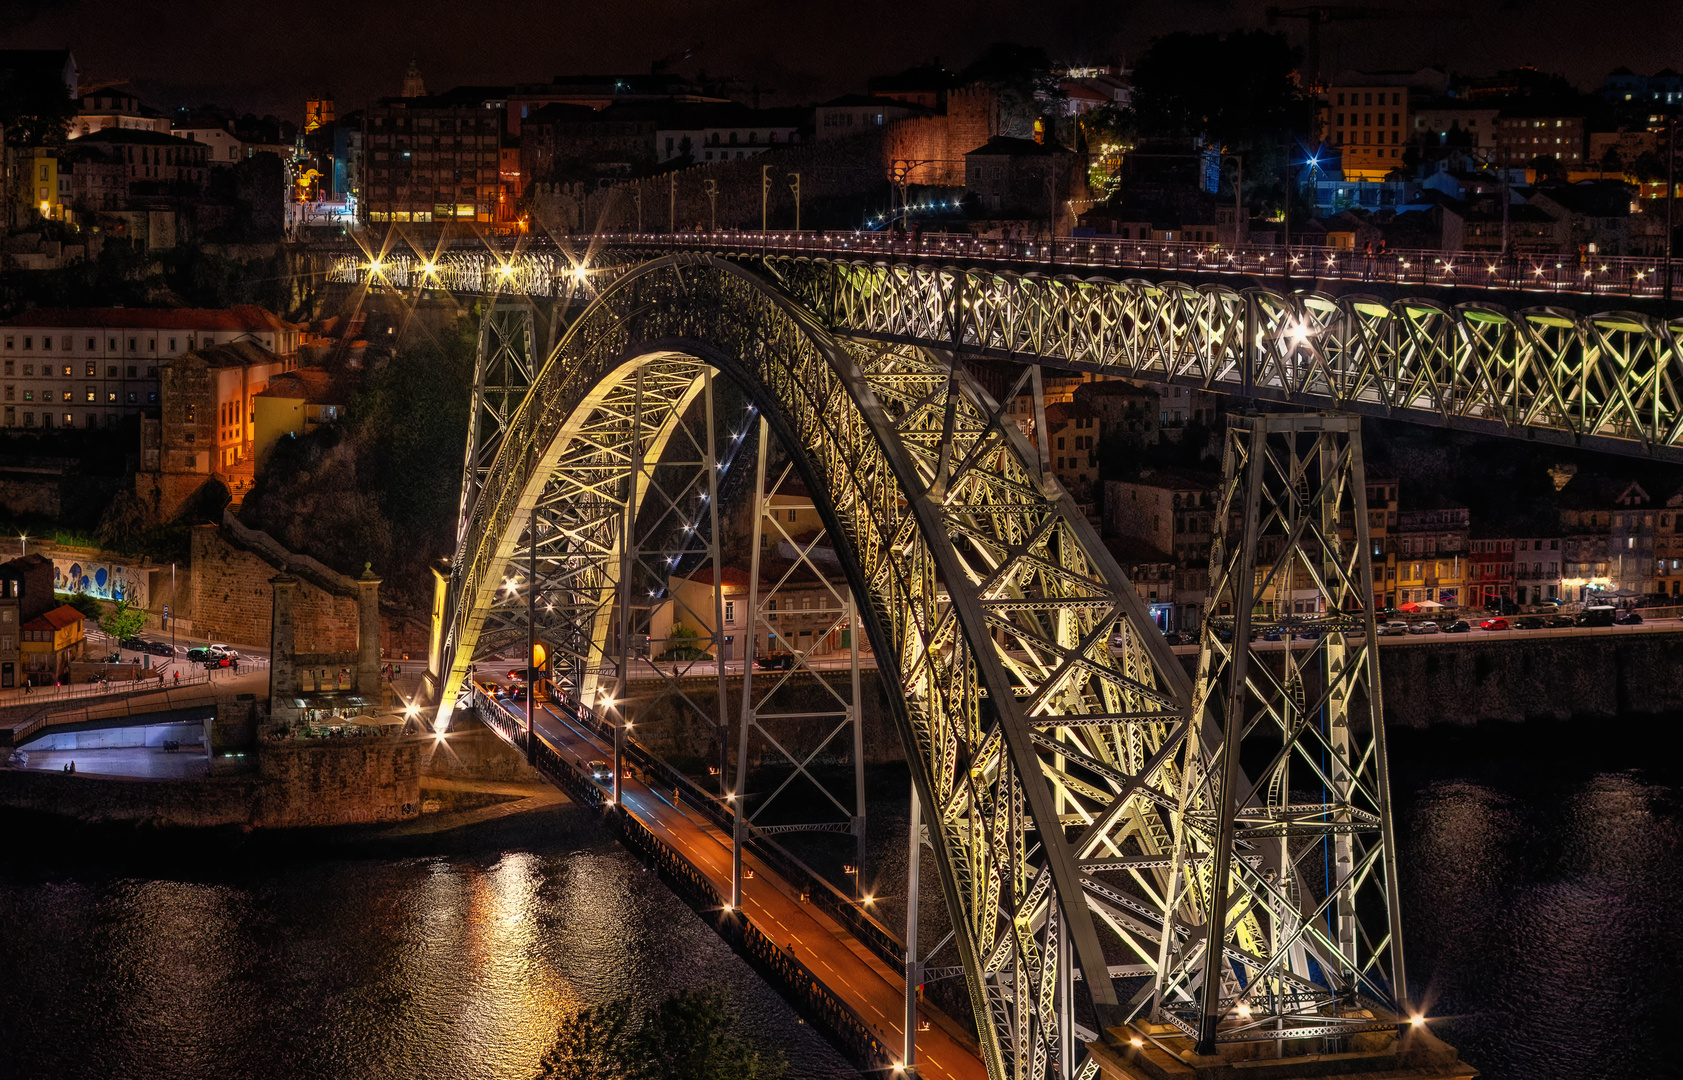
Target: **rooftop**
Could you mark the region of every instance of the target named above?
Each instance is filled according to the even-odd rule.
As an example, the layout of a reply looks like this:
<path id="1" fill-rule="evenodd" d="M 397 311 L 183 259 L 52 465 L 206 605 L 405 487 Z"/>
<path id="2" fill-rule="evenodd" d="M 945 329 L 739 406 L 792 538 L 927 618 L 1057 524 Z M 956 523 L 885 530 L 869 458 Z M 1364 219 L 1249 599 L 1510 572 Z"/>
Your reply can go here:
<path id="1" fill-rule="evenodd" d="M 82 622 L 83 614 L 72 606 L 66 604 L 50 610 L 39 616 L 22 624 L 21 629 L 28 630 L 46 630 L 57 631 Z"/>
<path id="2" fill-rule="evenodd" d="M 177 309 L 106 307 L 98 308 L 44 308 L 26 312 L 0 321 L 0 326 L 39 328 L 86 328 L 239 331 L 270 330 L 302 330 L 301 326 L 283 321 L 267 310 L 255 305 L 239 305 L 225 309 Z M 91 135 L 79 141 L 87 141 L 96 137 Z"/>
<path id="3" fill-rule="evenodd" d="M 1123 565 L 1147 563 L 1161 564 L 1176 562 L 1174 556 L 1162 551 L 1143 539 L 1129 536 L 1108 536 L 1103 538 L 1103 543 L 1118 563 Z"/>
<path id="4" fill-rule="evenodd" d="M 309 404 L 346 404 L 350 396 L 347 390 L 332 373 L 323 368 L 307 367 L 279 374 L 271 378 L 266 389 L 259 392 L 256 396 L 291 399 L 299 399 Z"/>
<path id="5" fill-rule="evenodd" d="M 140 145 L 178 147 L 184 144 L 204 146 L 195 140 L 177 135 L 158 132 L 150 130 L 112 127 L 103 129 L 80 137 L 75 142 L 86 144 Z"/>

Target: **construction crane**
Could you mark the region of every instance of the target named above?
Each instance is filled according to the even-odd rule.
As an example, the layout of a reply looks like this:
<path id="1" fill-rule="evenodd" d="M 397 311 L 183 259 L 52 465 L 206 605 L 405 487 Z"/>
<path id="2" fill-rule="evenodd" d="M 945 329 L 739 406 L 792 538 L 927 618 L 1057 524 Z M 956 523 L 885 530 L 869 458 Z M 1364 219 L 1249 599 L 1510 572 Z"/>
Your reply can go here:
<path id="1" fill-rule="evenodd" d="M 1320 63 L 1320 27 L 1335 22 L 1364 20 L 1461 18 L 1469 18 L 1466 12 L 1450 9 L 1399 9 L 1349 5 L 1312 5 L 1292 8 L 1268 7 L 1265 13 L 1267 25 L 1272 29 L 1282 20 L 1301 20 L 1307 23 L 1307 66 L 1310 77 L 1310 89 L 1317 94 L 1326 89 Z"/>

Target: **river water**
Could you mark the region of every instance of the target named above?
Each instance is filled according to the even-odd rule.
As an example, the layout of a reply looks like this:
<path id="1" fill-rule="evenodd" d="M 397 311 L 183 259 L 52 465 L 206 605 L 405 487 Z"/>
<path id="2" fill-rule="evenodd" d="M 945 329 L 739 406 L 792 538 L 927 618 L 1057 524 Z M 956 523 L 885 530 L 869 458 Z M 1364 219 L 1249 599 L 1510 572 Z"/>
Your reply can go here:
<path id="1" fill-rule="evenodd" d="M 793 1079 L 852 1076 L 844 1061 L 683 904 L 581 810 L 566 806 L 454 834 L 323 847 L 315 840 L 142 842 L 0 818 L 8 844 L 0 850 L 0 1078 L 329 1080 L 514 1078 L 530 1076 L 561 1014 L 626 991 L 645 1004 L 676 988 L 718 986 L 735 1005 L 747 1035 L 789 1058 Z M 1680 1075 L 1667 1042 L 1683 981 L 1682 772 L 1652 752 L 1663 732 L 1602 727 L 1398 735 L 1393 743 L 1411 983 L 1441 1032 L 1492 1080 L 1580 1080 Z M 898 920 L 892 879 L 905 854 L 889 813 L 874 811 L 871 876 L 889 918 Z M 890 768 L 873 779 L 874 803 L 891 804 L 905 777 Z"/>

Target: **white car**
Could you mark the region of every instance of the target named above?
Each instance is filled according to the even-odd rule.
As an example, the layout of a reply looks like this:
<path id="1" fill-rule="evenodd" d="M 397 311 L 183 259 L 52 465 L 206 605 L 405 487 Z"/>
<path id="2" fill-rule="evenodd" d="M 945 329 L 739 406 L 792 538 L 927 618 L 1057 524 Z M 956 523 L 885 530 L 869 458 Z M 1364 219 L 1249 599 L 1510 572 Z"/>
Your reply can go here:
<path id="1" fill-rule="evenodd" d="M 1399 636 L 1406 635 L 1409 631 L 1408 623 L 1398 620 L 1392 620 L 1378 625 L 1376 633 L 1380 636 Z"/>
<path id="2" fill-rule="evenodd" d="M 1408 634 L 1419 635 L 1435 634 L 1440 631 L 1440 627 L 1436 622 L 1430 621 L 1424 621 L 1411 625 L 1408 630 Z"/>

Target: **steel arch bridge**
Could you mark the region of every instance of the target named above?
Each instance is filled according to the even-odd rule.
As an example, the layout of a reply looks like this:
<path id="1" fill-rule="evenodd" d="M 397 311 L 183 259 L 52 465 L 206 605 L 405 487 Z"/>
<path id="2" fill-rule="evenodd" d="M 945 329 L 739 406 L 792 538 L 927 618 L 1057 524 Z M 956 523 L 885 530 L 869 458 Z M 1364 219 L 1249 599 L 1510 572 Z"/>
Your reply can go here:
<path id="1" fill-rule="evenodd" d="M 540 364 L 531 321 L 493 307 L 484 331 L 458 552 L 442 594 L 433 673 L 441 730 L 474 662 L 523 637 L 550 646 L 557 689 L 583 710 L 604 705 L 599 675 L 627 626 L 621 596 L 636 573 L 638 523 L 676 513 L 651 471 L 701 438 L 684 418 L 716 375 L 739 384 L 792 457 L 835 545 L 884 680 L 930 842 L 991 1077 L 1092 1077 L 1097 1066 L 1081 1044 L 1101 1030 L 1150 1018 L 1165 1038 L 1186 1035 L 1207 1051 L 1227 1041 L 1326 1039 L 1396 1029 L 1407 1012 L 1378 687 L 1357 420 L 1298 416 L 1236 424 L 1228 446 L 1229 516 L 1247 524 L 1212 553 L 1219 617 L 1208 623 L 1196 681 L 1182 669 L 1090 525 L 994 399 L 939 347 L 835 336 L 804 302 L 797 267 L 767 275 L 715 256 L 682 254 L 623 268 Z M 1250 615 L 1269 579 L 1306 574 L 1326 601 L 1325 639 L 1275 669 L 1249 658 Z M 1270 739 L 1270 763 L 1253 783 L 1239 767 L 1240 744 Z M 1278 536 L 1283 554 L 1270 569 L 1255 561 L 1261 535 Z"/>
<path id="2" fill-rule="evenodd" d="M 1149 280 L 1013 269 L 974 260 L 893 261 L 842 252 L 764 254 L 745 236 L 718 240 L 715 255 L 760 266 L 834 333 L 856 338 L 938 347 L 1203 389 L 1256 401 L 1272 401 L 1683 460 L 1683 321 L 1622 310 L 1587 314 L 1554 305 L 1511 309 L 1484 302 L 1452 304 L 1422 296 L 1389 301 L 1357 293 L 1338 295 L 1176 280 Z M 551 250 L 453 249 L 434 256 L 338 257 L 329 267 L 328 280 L 491 294 L 517 288 L 533 296 L 575 296 L 587 274 L 597 284 L 672 249 L 658 242 L 608 238 L 584 259 Z"/>

